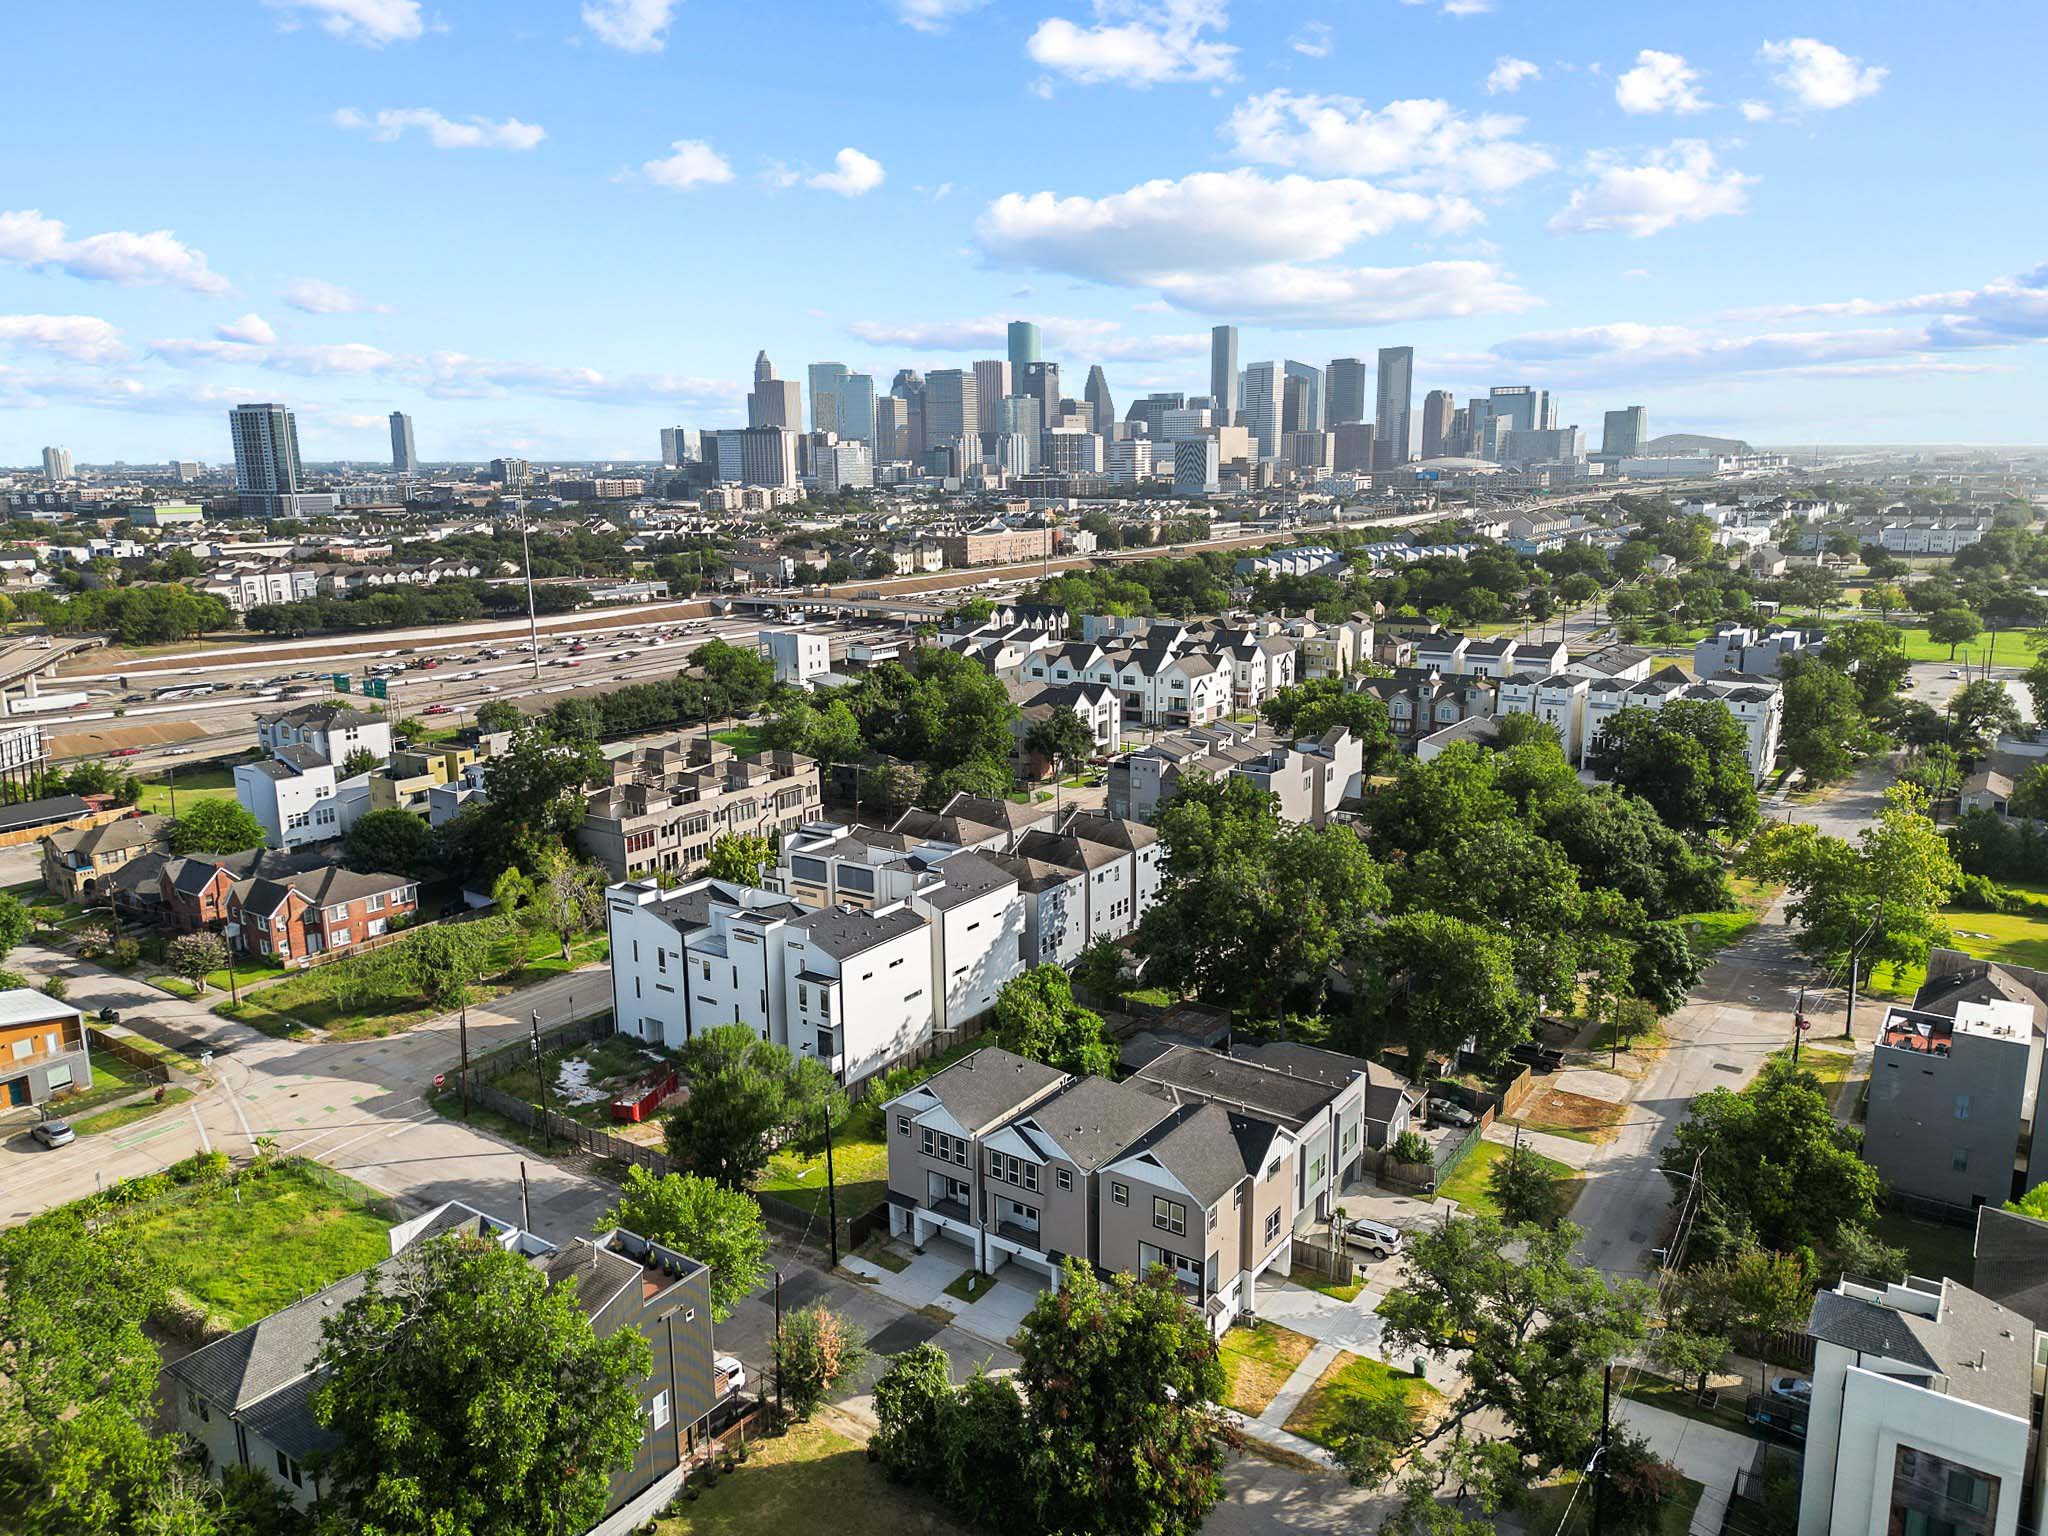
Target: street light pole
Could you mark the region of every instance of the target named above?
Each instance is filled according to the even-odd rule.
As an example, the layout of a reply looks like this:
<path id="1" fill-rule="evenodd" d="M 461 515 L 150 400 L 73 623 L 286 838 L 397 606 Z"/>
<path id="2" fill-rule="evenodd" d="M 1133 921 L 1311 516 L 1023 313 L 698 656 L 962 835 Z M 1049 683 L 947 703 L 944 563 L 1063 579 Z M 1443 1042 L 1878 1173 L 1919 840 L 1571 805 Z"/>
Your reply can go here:
<path id="1" fill-rule="evenodd" d="M 528 537 L 528 519 L 523 503 L 520 510 L 520 525 L 524 573 L 529 612 L 530 655 L 533 677 L 537 683 L 541 675 L 537 630 L 537 616 L 531 568 L 530 544 Z"/>

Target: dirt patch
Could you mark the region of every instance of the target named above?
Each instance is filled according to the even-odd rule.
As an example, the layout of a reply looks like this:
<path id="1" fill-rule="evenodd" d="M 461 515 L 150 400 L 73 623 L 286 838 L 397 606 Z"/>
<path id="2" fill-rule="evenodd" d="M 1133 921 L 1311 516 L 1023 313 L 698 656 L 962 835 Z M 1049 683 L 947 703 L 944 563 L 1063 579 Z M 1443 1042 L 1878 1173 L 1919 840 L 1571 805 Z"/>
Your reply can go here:
<path id="1" fill-rule="evenodd" d="M 1627 1080 L 1613 1072 L 1580 1068 L 1567 1070 L 1558 1074 L 1550 1086 L 1551 1091 L 1570 1095 L 1604 1100 L 1616 1103 L 1626 1098 L 1630 1086 Z"/>
<path id="2" fill-rule="evenodd" d="M 48 755 L 60 758 L 103 756 L 112 750 L 131 747 L 142 748 L 172 745 L 205 737 L 209 733 L 202 723 L 194 721 L 136 721 L 116 720 L 97 728 L 46 736 L 45 749 Z"/>
<path id="3" fill-rule="evenodd" d="M 1538 1131 L 1611 1132 L 1626 1115 L 1624 1104 L 1549 1087 L 1529 1096 L 1522 1105 L 1518 1118 L 1526 1128 Z"/>

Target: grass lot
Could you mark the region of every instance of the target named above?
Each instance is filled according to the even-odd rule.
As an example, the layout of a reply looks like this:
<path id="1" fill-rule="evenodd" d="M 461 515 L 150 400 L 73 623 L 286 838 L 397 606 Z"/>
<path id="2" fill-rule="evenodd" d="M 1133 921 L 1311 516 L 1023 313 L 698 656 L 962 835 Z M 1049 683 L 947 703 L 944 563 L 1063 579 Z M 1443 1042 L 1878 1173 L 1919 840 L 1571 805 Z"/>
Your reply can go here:
<path id="1" fill-rule="evenodd" d="M 1293 1283 L 1347 1303 L 1355 1300 L 1365 1286 L 1365 1280 L 1356 1277 L 1360 1272 L 1354 1268 L 1354 1281 L 1344 1284 L 1337 1284 L 1328 1277 L 1310 1269 L 1297 1267 L 1291 1270 L 1288 1278 Z"/>
<path id="2" fill-rule="evenodd" d="M 1425 1413 L 1440 1394 L 1422 1380 L 1397 1371 L 1378 1361 L 1344 1352 L 1340 1353 L 1285 1422 L 1284 1429 L 1327 1448 L 1344 1406 L 1353 1399 L 1376 1399 L 1400 1395 Z"/>
<path id="3" fill-rule="evenodd" d="M 857 1251 L 857 1256 L 891 1273 L 901 1273 L 909 1267 L 909 1261 L 883 1235 L 872 1238 Z"/>
<path id="4" fill-rule="evenodd" d="M 239 1009 L 229 1002 L 215 1002 L 214 1011 L 275 1035 L 290 1035 L 295 1025 L 324 1029 L 334 1039 L 351 1040 L 390 1035 L 437 1015 L 420 994 L 403 988 L 386 991 L 374 987 L 345 1010 L 333 998 L 334 971 L 363 962 L 351 959 L 290 974 L 287 979 L 243 996 Z M 608 940 L 602 936 L 587 937 L 574 946 L 570 964 L 561 962 L 558 939 L 551 933 L 530 934 L 515 930 L 495 942 L 478 1002 L 608 957 Z"/>
<path id="5" fill-rule="evenodd" d="M 1854 1051 L 1837 1049 L 1827 1044 L 1817 1044 L 1810 1038 L 1801 1046 L 1798 1067 L 1818 1078 L 1832 1108 L 1839 1113 L 1840 1101 L 1851 1080 L 1850 1073 L 1854 1060 Z M 1792 1051 L 1789 1046 L 1771 1054 L 1773 1059 L 1791 1062 Z"/>
<path id="6" fill-rule="evenodd" d="M 1524 1101 L 1515 1121 L 1527 1129 L 1592 1144 L 1610 1140 L 1627 1112 L 1627 1105 L 1538 1085 Z"/>
<path id="7" fill-rule="evenodd" d="M 146 976 L 148 984 L 173 995 L 187 1000 L 194 1000 L 201 996 L 196 986 L 182 978 L 166 974 Z"/>
<path id="8" fill-rule="evenodd" d="M 1510 1151 L 1504 1144 L 1481 1140 L 1437 1189 L 1438 1196 L 1457 1201 L 1467 1213 L 1499 1216 L 1499 1210 L 1486 1186 L 1490 1170 Z M 1548 1171 L 1565 1182 L 1565 1206 L 1567 1214 L 1582 1185 L 1582 1176 L 1564 1164 L 1538 1155 L 1538 1162 L 1547 1166 Z"/>
<path id="9" fill-rule="evenodd" d="M 760 727 L 740 726 L 714 732 L 713 739 L 728 744 L 737 756 L 750 756 L 766 750 Z"/>
<path id="10" fill-rule="evenodd" d="M 1754 1433 L 1744 1413 L 1744 1398 L 1757 1387 L 1753 1378 L 1719 1391 L 1714 1407 L 1702 1403 L 1693 1388 L 1650 1375 L 1642 1375 L 1624 1389 L 1623 1395 L 1696 1422 L 1743 1434 Z"/>
<path id="11" fill-rule="evenodd" d="M 202 1069 L 196 1061 L 151 1039 L 131 1033 L 121 1037 L 125 1044 L 160 1061 L 169 1068 L 199 1075 Z M 94 1070 L 97 1075 L 102 1057 L 96 1053 Z"/>
<path id="12" fill-rule="evenodd" d="M 1677 919 L 1686 929 L 1696 956 L 1709 957 L 1737 940 L 1752 929 L 1783 888 L 1735 877 L 1729 885 L 1740 904 L 1736 910 L 1687 914 Z"/>
<path id="13" fill-rule="evenodd" d="M 2022 630 L 2002 630 L 1997 636 L 1993 663 L 2023 667 L 2029 665 L 2038 651 L 2038 643 L 2029 632 Z M 1906 626 L 1897 626 L 1904 643 L 1905 654 L 1910 661 L 1950 663 L 1950 646 L 1930 641 L 1924 625 Z M 1961 665 L 1966 652 L 1973 662 L 1980 662 L 1993 637 L 1987 632 L 1956 650 L 1954 664 Z"/>
<path id="14" fill-rule="evenodd" d="M 890 1485 L 859 1444 L 815 1422 L 797 1426 L 786 1435 L 754 1441 L 751 1461 L 692 1500 L 679 1503 L 679 1514 L 659 1520 L 654 1528 L 663 1536 L 897 1536 L 964 1536 L 963 1529 L 918 1495 Z"/>
<path id="15" fill-rule="evenodd" d="M 1882 1212 L 1873 1223 L 1874 1234 L 1883 1242 L 1906 1249 L 1909 1273 L 1931 1278 L 1953 1278 L 1967 1285 L 1974 1273 L 1974 1229 L 1921 1221 L 1900 1213 Z"/>
<path id="16" fill-rule="evenodd" d="M 1977 958 L 2048 970 L 2048 913 L 2038 910 L 2017 914 L 1983 912 L 1951 906 L 1942 914 L 1952 931 L 1950 946 Z M 1880 968 L 1872 974 L 1865 989 L 1873 995 L 1907 998 L 1914 996 L 1925 979 L 1925 965 Z"/>
<path id="17" fill-rule="evenodd" d="M 1591 1529 L 1593 1499 L 1590 1490 L 1578 1488 L 1578 1473 L 1570 1473 L 1560 1482 L 1529 1491 L 1521 1511 L 1528 1530 L 1559 1536 L 1581 1536 Z M 1661 1507 L 1657 1536 L 1686 1536 L 1704 1489 L 1701 1483 L 1681 1477 L 1681 1494 Z M 1569 1526 L 1563 1523 L 1569 1510 Z"/>
<path id="18" fill-rule="evenodd" d="M 973 1303 L 995 1286 L 995 1278 L 973 1269 L 967 1269 L 944 1287 L 944 1293 L 964 1302 Z"/>
<path id="19" fill-rule="evenodd" d="M 1130 991 L 1124 994 L 1125 1001 L 1151 1005 L 1163 1008 L 1171 1006 L 1176 999 L 1164 988 L 1157 986 L 1149 986 Z"/>
<path id="20" fill-rule="evenodd" d="M 549 1090 L 549 1108 L 581 1123 L 605 1129 L 611 1124 L 609 1104 L 614 1091 L 622 1089 L 668 1061 L 666 1053 L 644 1047 L 631 1036 L 615 1034 L 596 1039 L 556 1059 Z M 492 1080 L 492 1086 L 529 1102 L 536 1101 L 536 1078 L 530 1060 L 524 1060 Z M 601 1098 L 576 1103 L 562 1095 L 564 1077 L 572 1079 L 582 1074 L 588 1090 L 602 1090 Z"/>
<path id="21" fill-rule="evenodd" d="M 162 1102 L 148 1099 L 71 1121 L 72 1129 L 80 1136 L 93 1136 L 121 1129 L 151 1117 L 191 1099 L 194 1091 L 181 1087 L 168 1089 Z"/>
<path id="22" fill-rule="evenodd" d="M 59 1115 L 67 1118 L 139 1090 L 147 1084 L 143 1070 L 107 1053 L 95 1050 L 91 1057 L 92 1087 L 85 1091 L 53 1100 L 50 1108 Z"/>
<path id="23" fill-rule="evenodd" d="M 1312 1349 L 1314 1341 L 1307 1336 L 1263 1320 L 1252 1326 L 1232 1326 L 1220 1341 L 1219 1354 L 1226 1378 L 1225 1406 L 1253 1418 L 1264 1411 Z"/>
<path id="24" fill-rule="evenodd" d="M 146 812 L 170 814 L 173 786 L 181 804 L 187 808 L 203 799 L 235 800 L 235 793 L 231 766 L 208 763 L 178 769 L 172 778 L 143 780 L 137 807 Z"/>
<path id="25" fill-rule="evenodd" d="M 233 980 L 235 988 L 245 991 L 277 981 L 289 974 L 282 965 L 255 957 L 244 957 L 233 965 Z M 206 986 L 215 991 L 226 993 L 230 991 L 229 969 L 225 967 L 208 973 L 204 978 Z"/>

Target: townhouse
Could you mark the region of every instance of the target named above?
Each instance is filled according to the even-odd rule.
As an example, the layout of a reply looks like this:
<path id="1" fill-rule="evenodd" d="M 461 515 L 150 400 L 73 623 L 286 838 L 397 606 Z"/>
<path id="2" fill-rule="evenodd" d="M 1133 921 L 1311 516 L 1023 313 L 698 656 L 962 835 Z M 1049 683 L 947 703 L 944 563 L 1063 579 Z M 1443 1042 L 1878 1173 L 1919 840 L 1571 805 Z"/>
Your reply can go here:
<path id="1" fill-rule="evenodd" d="M 1232 707 L 1236 664 L 1229 658 L 1191 647 L 1186 631 L 1155 626 L 1134 642 L 1103 644 L 1084 641 L 1034 653 L 1025 660 L 1021 674 L 1026 682 L 1059 684 L 1083 682 L 1107 686 L 1115 690 L 1123 722 L 1172 727 L 1200 726 L 1227 717 Z"/>
<path id="2" fill-rule="evenodd" d="M 1782 730 L 1783 690 L 1774 680 L 1755 678 L 1741 681 L 1695 680 L 1673 664 L 1640 681 L 1605 680 L 1590 683 L 1586 692 L 1584 742 L 1579 767 L 1597 739 L 1602 726 L 1623 708 L 1659 709 L 1672 700 L 1695 700 L 1721 703 L 1744 730 L 1746 759 L 1752 775 L 1759 783 L 1773 768 Z"/>
<path id="3" fill-rule="evenodd" d="M 1775 625 L 1761 626 L 1722 624 L 1694 646 L 1693 671 L 1702 678 L 1712 678 L 1727 674 L 1776 677 L 1783 658 L 1825 645 L 1826 632 Z"/>
<path id="4" fill-rule="evenodd" d="M 338 954 L 379 938 L 410 920 L 417 912 L 418 895 L 416 882 L 388 874 L 359 874 L 327 865 L 314 870 L 274 877 L 259 876 L 235 882 L 227 891 L 226 906 L 237 950 L 280 961 L 288 969 L 313 963 L 324 954 Z"/>
<path id="5" fill-rule="evenodd" d="M 610 759 L 611 784 L 588 794 L 577 845 L 619 879 L 641 870 L 686 874 L 700 867 L 717 837 L 728 834 L 772 835 L 794 831 L 821 814 L 821 784 L 816 762 L 804 756 L 778 751 L 738 757 L 726 743 L 700 738 L 673 738 L 637 744 Z"/>
<path id="6" fill-rule="evenodd" d="M 0 991 L 0 1102 L 10 1107 L 44 1104 L 54 1096 L 84 1091 L 92 1087 L 92 1067 L 84 1017 L 80 1010 L 27 987 Z"/>
<path id="7" fill-rule="evenodd" d="M 320 854 L 303 850 L 275 850 L 266 848 L 225 855 L 207 853 L 165 856 L 151 862 L 146 883 L 133 891 L 125 904 L 134 915 L 148 919 L 176 933 L 220 930 L 231 918 L 229 898 L 236 885 L 258 877 L 279 879 L 322 868 L 326 862 Z"/>
<path id="8" fill-rule="evenodd" d="M 652 1366 L 635 1387 L 642 1406 L 642 1437 L 629 1463 L 612 1473 L 606 1503 L 608 1515 L 684 1463 L 699 1443 L 724 1387 L 715 1364 L 709 1268 L 685 1254 L 619 1228 L 560 1246 L 460 1203 L 450 1202 L 389 1230 L 390 1258 L 335 1283 L 162 1368 L 161 1397 L 173 1426 L 203 1448 L 209 1476 L 219 1479 L 236 1466 L 259 1473 L 303 1510 L 320 1501 L 319 1458 L 343 1442 L 315 1419 L 309 1405 L 324 1376 L 320 1357 L 329 1321 L 371 1286 L 399 1283 L 422 1243 L 439 1239 L 492 1244 L 523 1259 L 549 1287 L 572 1282 L 577 1305 L 600 1338 L 631 1328 L 648 1340 Z"/>
<path id="9" fill-rule="evenodd" d="M 391 756 L 393 745 L 391 728 L 385 717 L 360 711 L 339 701 L 309 704 L 276 714 L 257 716 L 258 746 L 271 754 L 287 747 L 304 747 L 332 764 L 341 765 L 358 750 L 369 751 L 380 763 Z"/>
<path id="10" fill-rule="evenodd" d="M 1557 671 L 1546 676 L 1519 674 L 1500 679 L 1496 692 L 1496 715 L 1529 714 L 1549 725 L 1556 734 L 1568 760 L 1577 764 L 1584 757 L 1586 701 L 1591 684 L 1588 678 Z"/>
<path id="11" fill-rule="evenodd" d="M 91 902 L 108 879 L 133 861 L 164 849 L 169 817 L 149 814 L 125 817 L 97 826 L 51 833 L 40 840 L 44 886 L 61 901 Z"/>
<path id="12" fill-rule="evenodd" d="M 1006 686 L 1019 713 L 1012 723 L 1014 742 L 1013 753 L 1022 774 L 1039 779 L 1055 766 L 1030 749 L 1027 741 L 1034 727 L 1061 709 L 1075 714 L 1087 729 L 1096 755 L 1119 754 L 1122 743 L 1122 708 L 1113 689 L 1104 684 L 1082 682 L 1056 685 L 1012 684 Z"/>
<path id="13" fill-rule="evenodd" d="M 1297 679 L 1304 680 L 1326 677 L 1347 677 L 1372 656 L 1374 643 L 1374 625 L 1369 615 L 1354 612 L 1338 622 L 1321 622 L 1310 616 L 1283 621 L 1283 631 L 1295 644 Z"/>
<path id="14" fill-rule="evenodd" d="M 432 746 L 391 751 L 385 767 L 372 773 L 369 783 L 371 809 L 399 808 L 427 815 L 432 805 L 432 792 L 439 787 L 464 783 L 469 772 L 503 751 L 509 740 L 509 732 L 471 732 Z"/>
<path id="15" fill-rule="evenodd" d="M 1125 1082 L 1068 1075 L 992 1046 L 978 1050 L 886 1104 L 889 1230 L 921 1248 L 935 1240 L 959 1243 L 984 1273 L 1014 1261 L 1055 1287 L 1062 1261 L 1077 1258 L 1102 1272 L 1170 1270 L 1198 1301 L 1219 1334 L 1239 1313 L 1255 1311 L 1257 1278 L 1290 1267 L 1295 1236 L 1329 1215 L 1345 1180 L 1357 1172 L 1366 1147 L 1383 1145 L 1407 1126 L 1418 1096 L 1394 1075 L 1363 1061 L 1305 1047 L 1259 1045 L 1236 1055 L 1139 1038 L 1150 1058 Z"/>
<path id="16" fill-rule="evenodd" d="M 277 745 L 269 758 L 233 767 L 237 800 L 262 824 L 270 847 L 291 849 L 341 838 L 371 806 L 370 774 L 342 780 L 334 761 L 308 745 Z"/>
<path id="17" fill-rule="evenodd" d="M 1397 741 L 1410 747 L 1424 737 L 1467 718 L 1492 717 L 1495 707 L 1496 686 L 1490 679 L 1462 677 L 1427 665 L 1417 668 L 1398 668 L 1389 676 L 1360 679 L 1358 686 L 1380 698 L 1388 708 L 1390 729 Z"/>

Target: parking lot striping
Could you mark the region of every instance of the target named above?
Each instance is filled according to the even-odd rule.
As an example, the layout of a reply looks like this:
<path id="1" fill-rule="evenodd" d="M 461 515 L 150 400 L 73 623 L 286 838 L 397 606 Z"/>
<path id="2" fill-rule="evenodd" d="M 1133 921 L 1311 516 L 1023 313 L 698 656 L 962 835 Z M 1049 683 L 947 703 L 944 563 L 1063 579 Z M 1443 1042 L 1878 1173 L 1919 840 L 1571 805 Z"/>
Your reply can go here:
<path id="1" fill-rule="evenodd" d="M 200 1115 L 197 1105 L 192 1105 L 191 1110 L 192 1118 L 199 1132 L 203 1152 L 210 1155 L 213 1150 L 211 1141 Z"/>

